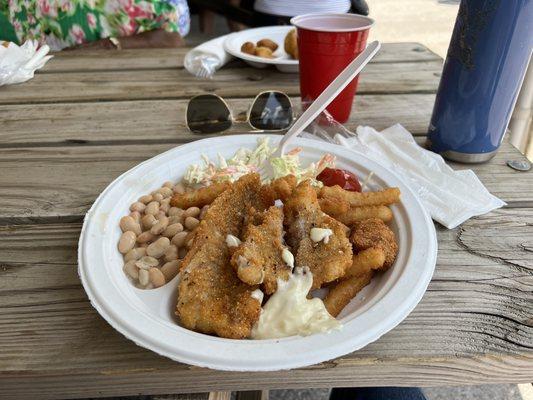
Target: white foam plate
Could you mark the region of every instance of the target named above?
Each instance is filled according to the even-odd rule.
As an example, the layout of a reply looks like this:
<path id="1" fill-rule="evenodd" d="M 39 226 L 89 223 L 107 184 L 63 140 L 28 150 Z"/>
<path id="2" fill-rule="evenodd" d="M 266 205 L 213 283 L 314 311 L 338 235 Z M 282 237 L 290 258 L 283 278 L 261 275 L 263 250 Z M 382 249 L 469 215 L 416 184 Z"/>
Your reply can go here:
<path id="1" fill-rule="evenodd" d="M 224 49 L 232 55 L 243 60 L 250 65 L 256 68 L 265 68 L 273 64 L 279 71 L 287 73 L 294 73 L 298 72 L 299 61 L 294 59 L 284 51 L 284 43 L 285 37 L 290 30 L 295 28 L 292 26 L 271 26 L 244 30 L 234 33 L 228 36 L 224 42 Z M 270 39 L 278 44 L 278 48 L 273 54 L 275 58 L 271 59 L 264 58 L 242 52 L 240 47 L 246 42 L 251 42 L 255 44 L 260 40 L 266 38 Z"/>
<path id="2" fill-rule="evenodd" d="M 228 159 L 240 147 L 255 148 L 258 138 L 266 135 L 239 135 L 201 140 L 177 147 L 140 164 L 119 177 L 104 190 L 87 213 L 79 242 L 79 275 L 93 306 L 114 328 L 139 345 L 174 360 L 198 366 L 224 370 L 253 371 L 269 371 L 307 366 L 350 353 L 374 341 L 400 323 L 413 309 L 422 297 L 432 276 L 436 262 L 437 244 L 434 225 L 411 190 L 393 173 L 362 155 L 339 146 L 310 139 L 296 138 L 294 144 L 303 148 L 300 159 L 306 164 L 317 160 L 326 152 L 337 156 L 337 167 L 351 171 L 363 178 L 374 171 L 370 190 L 396 186 L 401 189 L 401 202 L 393 206 L 394 220 L 392 227 L 398 238 L 399 252 L 395 265 L 385 273 L 378 275 L 343 311 L 339 317 L 343 325 L 341 330 L 304 337 L 297 336 L 271 340 L 241 340 L 225 339 L 194 332 L 181 327 L 174 315 L 176 300 L 177 277 L 161 288 L 150 290 L 137 289 L 126 277 L 122 269 L 122 257 L 116 248 L 120 236 L 119 219 L 129 213 L 129 205 L 141 196 L 159 188 L 166 180 L 179 181 L 190 164 L 201 162 L 201 153 L 215 159 L 218 152 Z M 281 136 L 270 135 L 274 144 Z"/>

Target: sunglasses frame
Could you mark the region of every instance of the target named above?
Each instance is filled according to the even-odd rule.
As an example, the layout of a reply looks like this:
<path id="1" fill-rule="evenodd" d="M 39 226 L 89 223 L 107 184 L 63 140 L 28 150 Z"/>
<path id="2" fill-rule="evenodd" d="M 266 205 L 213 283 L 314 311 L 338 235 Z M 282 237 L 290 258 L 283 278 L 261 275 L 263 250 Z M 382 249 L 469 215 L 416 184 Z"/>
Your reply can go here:
<path id="1" fill-rule="evenodd" d="M 294 112 L 294 107 L 292 102 L 289 96 L 285 93 L 280 91 L 274 90 L 266 90 L 261 92 L 256 95 L 248 108 L 246 115 L 246 120 L 240 120 L 236 118 L 233 114 L 232 110 L 227 102 L 224 98 L 217 94 L 213 93 L 206 93 L 193 96 L 188 102 L 185 112 L 185 120 L 187 128 L 194 134 L 204 134 L 200 132 L 195 132 L 190 128 L 187 116 L 190 104 L 192 100 L 198 97 L 203 96 L 212 96 L 217 98 L 222 101 L 225 106 L 229 112 L 230 120 L 231 123 L 229 127 L 225 129 L 214 133 L 221 133 L 226 131 L 232 128 L 235 123 L 247 123 L 251 127 L 254 132 L 280 132 L 289 129 L 295 119 Z M 269 130 L 265 129 L 260 129 L 255 127 L 250 123 L 250 119 L 251 113 L 253 106 L 260 96 L 266 93 L 278 93 L 284 95 L 288 99 L 291 110 L 292 116 L 291 124 L 285 128 L 279 129 L 273 129 Z"/>

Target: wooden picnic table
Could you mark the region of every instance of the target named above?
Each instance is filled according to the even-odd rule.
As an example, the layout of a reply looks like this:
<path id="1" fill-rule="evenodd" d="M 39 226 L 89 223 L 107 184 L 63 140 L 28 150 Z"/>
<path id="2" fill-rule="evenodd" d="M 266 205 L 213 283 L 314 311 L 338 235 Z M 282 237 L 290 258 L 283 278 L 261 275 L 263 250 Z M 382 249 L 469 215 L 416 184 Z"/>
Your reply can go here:
<path id="1" fill-rule="evenodd" d="M 142 161 L 177 145 L 201 138 L 187 131 L 183 120 L 188 97 L 213 91 L 227 98 L 234 111 L 244 111 L 256 94 L 265 89 L 279 89 L 298 99 L 298 77 L 271 69 L 257 70 L 236 61 L 218 72 L 212 81 L 195 79 L 183 69 L 183 56 L 188 49 L 166 50 L 60 52 L 29 82 L 0 89 L 0 398 L 61 398 L 285 388 L 360 386 L 424 386 L 533 381 L 533 172 L 516 172 L 505 165 L 507 160 L 523 158 L 506 140 L 497 156 L 489 163 L 469 166 L 451 163 L 454 168 L 472 168 L 490 191 L 509 203 L 505 208 L 470 220 L 452 231 L 437 225 L 439 248 L 436 272 L 422 301 L 404 322 L 374 343 L 357 352 L 315 366 L 287 371 L 252 373 L 214 371 L 177 363 L 135 345 L 108 325 L 91 306 L 77 276 L 77 244 L 83 216 L 97 196 L 115 177 Z M 353 114 L 347 126 L 368 125 L 381 129 L 400 122 L 423 144 L 443 61 L 418 43 L 385 44 L 381 52 L 362 74 Z M 231 133 L 242 132 L 243 126 L 237 126 Z"/>

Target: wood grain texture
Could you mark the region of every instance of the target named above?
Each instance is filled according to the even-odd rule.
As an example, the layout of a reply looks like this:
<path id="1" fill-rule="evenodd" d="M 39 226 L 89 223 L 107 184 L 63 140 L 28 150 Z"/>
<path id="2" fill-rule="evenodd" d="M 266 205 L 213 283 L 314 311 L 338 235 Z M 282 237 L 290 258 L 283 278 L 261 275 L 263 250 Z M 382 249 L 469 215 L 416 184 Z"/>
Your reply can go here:
<path id="1" fill-rule="evenodd" d="M 22 145 L 104 143 L 160 142 L 183 143 L 198 139 L 198 135 L 190 132 L 185 125 L 185 117 L 188 100 L 144 100 L 95 103 L 16 105 L 0 105 L 0 147 Z M 352 118 L 344 125 L 353 130 L 359 125 L 369 125 L 381 130 L 396 123 L 401 123 L 415 135 L 426 135 L 434 99 L 434 94 L 400 94 L 398 95 L 358 95 L 353 105 Z M 227 100 L 235 116 L 246 111 L 251 105 L 253 98 Z M 227 133 L 241 133 L 250 129 L 249 124 L 236 124 Z M 300 98 L 293 97 L 293 104 L 299 115 L 300 109 Z"/>
<path id="2" fill-rule="evenodd" d="M 49 73 L 83 71 L 122 70 L 131 70 L 177 68 L 183 68 L 183 61 L 185 54 L 192 48 L 184 47 L 175 49 L 143 49 L 143 51 L 133 50 L 112 51 L 100 50 L 77 50 L 58 52 L 53 53 L 54 58 L 45 65 L 38 73 Z M 427 48 L 417 43 L 383 43 L 380 51 L 371 62 L 375 63 L 390 62 L 409 62 L 441 60 L 441 58 Z"/>
<path id="3" fill-rule="evenodd" d="M 55 221 L 79 221 L 100 193 L 112 180 L 138 163 L 174 147 L 173 142 L 164 144 L 137 144 L 81 146 L 2 148 L 0 152 L 0 224 L 15 223 L 24 223 L 51 218 Z M 494 160 L 489 163 L 471 166 L 481 180 L 491 192 L 511 204 L 533 205 L 533 171 L 525 173 L 515 171 L 506 166 L 505 160 L 521 157 L 517 150 L 506 142 Z M 462 169 L 469 168 L 462 165 L 457 167 Z"/>
<path id="4" fill-rule="evenodd" d="M 357 352 L 309 368 L 267 373 L 231 373 L 207 370 L 173 362 L 137 346 L 112 329 L 92 308 L 80 285 L 76 270 L 76 250 L 80 224 L 61 224 L 0 227 L 0 355 L 0 398 L 24 397 L 47 398 L 102 396 L 137 394 L 310 387 L 310 381 L 314 387 L 384 385 L 414 385 L 419 386 L 507 382 L 530 382 L 533 378 L 533 270 L 530 265 L 531 250 L 517 245 L 513 238 L 517 227 L 533 227 L 533 209 L 503 210 L 472 220 L 453 230 L 438 228 L 439 254 L 434 277 L 423 299 L 410 316 L 397 327 L 374 343 Z M 500 257 L 486 256 L 495 241 L 500 242 Z M 485 234 L 475 240 L 480 228 Z"/>
<path id="5" fill-rule="evenodd" d="M 186 99 L 201 93 L 215 93 L 228 97 L 252 97 L 264 90 L 281 90 L 290 95 L 299 95 L 299 82 L 297 74 L 283 74 L 271 69 L 256 69 L 249 67 L 221 69 L 212 80 L 196 79 L 183 69 L 76 72 L 56 74 L 39 74 L 33 79 L 21 85 L 13 85 L 0 88 L 0 104 L 71 102 L 155 99 Z M 441 61 L 422 61 L 399 63 L 379 63 L 369 64 L 362 73 L 358 88 L 359 94 L 414 93 L 434 93 L 437 88 L 442 67 Z"/>

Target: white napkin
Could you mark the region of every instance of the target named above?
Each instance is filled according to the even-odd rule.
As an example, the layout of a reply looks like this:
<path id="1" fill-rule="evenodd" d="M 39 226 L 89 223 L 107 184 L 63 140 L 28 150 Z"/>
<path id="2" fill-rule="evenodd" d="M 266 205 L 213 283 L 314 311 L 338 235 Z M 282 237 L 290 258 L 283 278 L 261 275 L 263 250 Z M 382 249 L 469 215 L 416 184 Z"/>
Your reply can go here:
<path id="1" fill-rule="evenodd" d="M 189 51 L 185 56 L 184 61 L 184 66 L 189 73 L 198 77 L 207 78 L 211 78 L 217 70 L 230 61 L 233 57 L 228 53 L 224 49 L 223 43 L 230 34 L 228 34 L 203 43 Z"/>
<path id="2" fill-rule="evenodd" d="M 37 50 L 38 46 L 38 42 L 29 40 L 25 42 L 21 47 L 11 42 L 7 42 L 0 41 L 0 86 L 24 82 L 34 77 L 35 70 L 42 68 L 49 59 L 54 56 L 46 56 L 50 50 L 49 46 L 43 45 Z"/>
<path id="3" fill-rule="evenodd" d="M 343 146 L 357 150 L 377 162 L 395 172 L 419 197 L 426 210 L 434 220 L 451 229 L 456 227 L 473 216 L 481 215 L 501 207 L 507 203 L 490 194 L 472 170 L 464 170 L 454 171 L 444 160 L 440 155 L 424 149 L 416 143 L 411 133 L 402 126 L 398 124 L 379 132 L 370 127 L 357 127 L 357 136 L 347 138 L 338 134 L 334 138 L 335 142 Z"/>

